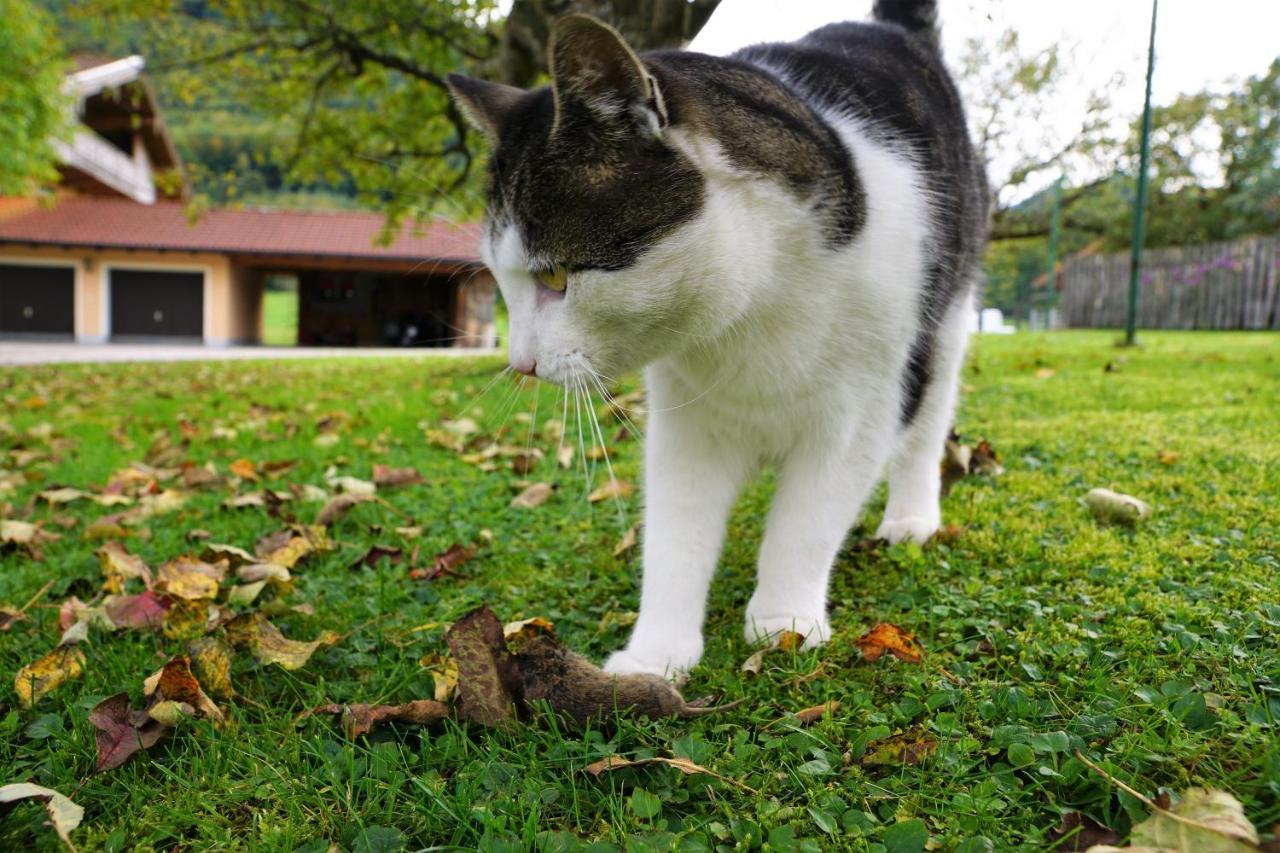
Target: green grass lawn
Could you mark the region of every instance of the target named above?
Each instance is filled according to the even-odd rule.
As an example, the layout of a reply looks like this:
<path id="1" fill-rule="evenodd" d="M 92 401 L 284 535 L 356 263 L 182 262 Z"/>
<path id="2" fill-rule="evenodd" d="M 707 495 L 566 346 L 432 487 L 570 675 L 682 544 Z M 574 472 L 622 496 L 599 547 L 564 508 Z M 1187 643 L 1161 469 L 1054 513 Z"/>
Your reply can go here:
<path id="1" fill-rule="evenodd" d="M 957 429 L 968 439 L 989 438 L 1008 471 L 959 481 L 943 504 L 946 522 L 964 528 L 943 545 L 879 547 L 866 542 L 883 500 L 870 507 L 834 575 L 831 644 L 809 653 L 773 653 L 755 678 L 738 670 L 749 653 L 740 629 L 771 484 L 767 477 L 740 500 L 712 595 L 706 657 L 683 692 L 744 700 L 736 709 L 696 720 L 631 720 L 577 735 L 545 720 L 497 732 L 448 722 L 438 728 L 384 727 L 351 742 L 331 716 L 296 717 L 322 702 L 402 702 L 434 693 L 423 656 L 444 652 L 443 630 L 465 611 L 486 602 L 504 619 L 548 617 L 561 639 L 597 660 L 623 644 L 638 600 L 638 552 L 612 553 L 641 502 L 588 504 L 586 492 L 606 479 L 603 467 L 558 469 L 546 421 L 565 412 L 554 388 L 523 391 L 504 381 L 481 394 L 502 362 L 404 360 L 24 367 L 1 372 L 4 517 L 34 520 L 62 538 L 42 544 L 43 561 L 11 547 L 0 553 L 0 602 L 16 609 L 52 583 L 0 641 L 0 783 L 31 780 L 69 794 L 87 813 L 72 838 L 80 849 L 405 849 L 850 850 L 1043 850 L 1062 813 L 1079 810 L 1124 833 L 1148 809 L 1073 757 L 1076 749 L 1148 797 L 1201 784 L 1231 791 L 1263 833 L 1280 821 L 1280 342 L 1273 334 L 1143 333 L 1141 350 L 1115 350 L 1112 332 L 982 337 L 971 356 Z M 237 653 L 224 725 L 196 719 L 117 769 L 96 775 L 91 707 L 122 689 L 141 705 L 143 680 L 187 644 L 157 631 L 90 631 L 82 674 L 23 709 L 14 688 L 14 674 L 58 643 L 59 605 L 73 595 L 90 602 L 104 586 L 89 522 L 122 509 L 83 500 L 53 507 L 35 496 L 56 484 L 98 491 L 121 469 L 143 459 L 213 466 L 224 476 L 234 460 L 299 462 L 277 479 L 188 490 L 183 506 L 126 528 L 125 546 L 153 567 L 203 547 L 191 530 L 246 549 L 293 518 L 311 522 L 322 504 L 305 500 L 303 484 L 331 490 L 325 475 L 371 479 L 374 464 L 417 467 L 425 483 L 382 491 L 331 526 L 337 548 L 299 563 L 291 592 L 269 589 L 243 610 L 275 606 L 273 620 L 289 637 L 308 641 L 327 629 L 345 635 L 294 672 Z M 493 471 L 425 438 L 446 419 L 467 417 L 508 444 L 542 448 L 548 457 L 522 478 L 500 456 Z M 1104 485 L 1151 501 L 1155 515 L 1135 530 L 1099 526 L 1079 503 L 1083 493 Z M 929 653 L 922 664 L 863 661 L 853 641 L 879 621 L 913 630 Z M 0 817 L 0 849 L 57 849 L 41 808 L 27 803 Z M 730 781 L 653 766 L 589 776 L 586 765 L 611 755 L 688 757 Z M 456 576 L 414 581 L 409 573 L 454 544 L 485 543 Z M 883 740 L 902 734 L 937 744 L 917 765 L 867 763 Z M 619 477 L 639 481 L 639 445 L 604 424 Z M 224 508 L 228 495 L 295 486 L 300 496 L 274 507 Z M 508 507 L 521 478 L 560 484 L 555 496 L 535 510 Z M 375 542 L 404 549 L 402 562 L 358 563 Z M 790 714 L 831 700 L 840 707 L 809 727 Z"/>
<path id="2" fill-rule="evenodd" d="M 292 346 L 297 343 L 298 321 L 298 295 L 296 291 L 278 291 L 266 290 L 263 295 L 263 343 L 272 346 Z"/>

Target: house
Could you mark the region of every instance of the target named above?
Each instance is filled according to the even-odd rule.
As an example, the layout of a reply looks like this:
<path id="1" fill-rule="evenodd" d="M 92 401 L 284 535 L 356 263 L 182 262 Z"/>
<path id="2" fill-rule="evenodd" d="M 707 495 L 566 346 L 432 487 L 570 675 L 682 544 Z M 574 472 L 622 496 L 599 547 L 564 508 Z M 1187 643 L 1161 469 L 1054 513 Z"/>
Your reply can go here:
<path id="1" fill-rule="evenodd" d="M 75 98 L 80 127 L 70 142 L 58 143 L 61 181 L 52 203 L 34 199 L 0 198 L 0 338 L 61 338 L 86 343 L 188 340 L 217 345 L 258 343 L 262 340 L 263 292 L 268 277 L 283 277 L 297 284 L 299 345 L 354 346 L 494 346 L 495 283 L 476 255 L 479 225 L 439 223 L 401 228 L 390 241 L 379 241 L 385 218 L 365 212 L 216 209 L 190 222 L 182 198 L 181 164 L 145 76 L 141 56 L 107 62 L 81 61 L 67 83 Z"/>

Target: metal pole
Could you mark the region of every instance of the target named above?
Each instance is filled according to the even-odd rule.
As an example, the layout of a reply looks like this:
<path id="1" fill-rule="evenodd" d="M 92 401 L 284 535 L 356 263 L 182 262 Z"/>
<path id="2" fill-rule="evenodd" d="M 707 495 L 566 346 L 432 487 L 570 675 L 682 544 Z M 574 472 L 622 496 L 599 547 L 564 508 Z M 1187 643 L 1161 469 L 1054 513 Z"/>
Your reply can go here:
<path id="1" fill-rule="evenodd" d="M 1053 186 L 1051 201 L 1051 214 L 1046 276 L 1046 287 L 1042 304 L 1045 311 L 1045 322 L 1048 329 L 1049 313 L 1057 283 L 1057 270 L 1060 230 L 1062 184 L 1063 178 L 1060 174 Z"/>
<path id="2" fill-rule="evenodd" d="M 1149 44 L 1145 95 L 1140 140 L 1140 156 L 1136 198 L 1134 204 L 1132 247 L 1128 301 L 1124 342 L 1127 347 L 1135 344 L 1136 321 L 1139 282 L 1141 270 L 1142 247 L 1145 231 L 1145 210 L 1147 194 L 1149 159 L 1149 140 L 1151 120 L 1151 92 L 1155 57 L 1154 48 L 1157 16 L 1158 0 L 1153 0 Z"/>

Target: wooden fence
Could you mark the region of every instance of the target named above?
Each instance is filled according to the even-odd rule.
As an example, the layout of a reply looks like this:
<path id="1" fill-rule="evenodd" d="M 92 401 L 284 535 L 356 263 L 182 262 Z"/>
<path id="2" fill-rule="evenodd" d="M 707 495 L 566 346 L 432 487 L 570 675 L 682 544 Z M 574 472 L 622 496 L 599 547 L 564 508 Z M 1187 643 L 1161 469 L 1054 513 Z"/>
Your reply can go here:
<path id="1" fill-rule="evenodd" d="M 1137 327 L 1152 329 L 1280 329 L 1280 238 L 1271 237 L 1144 251 L 1139 290 Z M 1129 279 L 1129 254 L 1125 253 L 1071 258 L 1063 264 L 1058 322 L 1068 327 L 1124 327 Z"/>

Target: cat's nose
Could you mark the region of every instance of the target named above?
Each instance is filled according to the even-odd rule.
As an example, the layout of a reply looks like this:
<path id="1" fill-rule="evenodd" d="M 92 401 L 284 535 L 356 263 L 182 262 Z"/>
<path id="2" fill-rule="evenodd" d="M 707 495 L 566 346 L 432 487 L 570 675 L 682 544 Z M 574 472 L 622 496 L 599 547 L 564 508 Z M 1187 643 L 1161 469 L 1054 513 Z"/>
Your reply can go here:
<path id="1" fill-rule="evenodd" d="M 511 361 L 512 368 L 518 372 L 527 376 L 536 376 L 536 360 L 529 360 L 527 361 Z"/>

